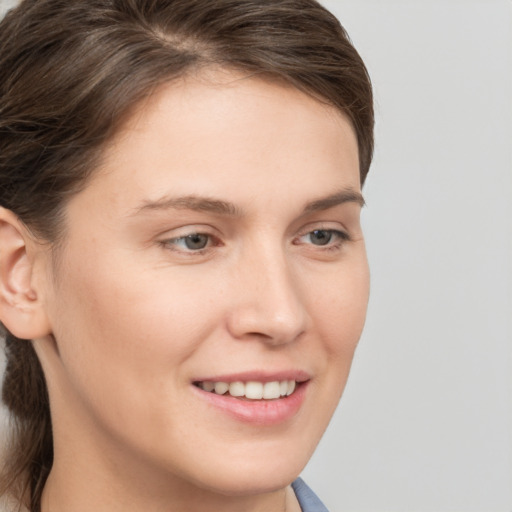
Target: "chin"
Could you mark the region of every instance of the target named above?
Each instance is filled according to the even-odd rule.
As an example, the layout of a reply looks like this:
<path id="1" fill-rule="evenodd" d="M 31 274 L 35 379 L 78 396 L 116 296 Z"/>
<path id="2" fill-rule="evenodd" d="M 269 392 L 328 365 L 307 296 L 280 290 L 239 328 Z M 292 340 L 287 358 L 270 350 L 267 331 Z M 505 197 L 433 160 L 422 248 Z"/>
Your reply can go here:
<path id="1" fill-rule="evenodd" d="M 219 474 L 214 481 L 208 483 L 205 488 L 218 494 L 235 497 L 263 494 L 275 492 L 284 489 L 294 481 L 298 476 L 300 471 L 275 472 L 273 471 L 269 473 L 262 471 L 267 474 L 260 474 L 247 473 L 243 474 L 241 470 L 237 475 L 226 478 Z"/>
<path id="2" fill-rule="evenodd" d="M 271 452 L 261 450 L 260 454 L 256 454 L 252 457 L 233 457 L 226 455 L 223 459 L 223 463 L 217 463 L 212 471 L 211 466 L 204 471 L 199 486 L 226 496 L 237 496 L 269 493 L 283 489 L 292 483 L 299 475 L 309 460 L 310 453 L 304 453 L 303 448 L 299 449 L 300 445 L 296 445 L 292 453 L 285 449 L 276 449 Z"/>

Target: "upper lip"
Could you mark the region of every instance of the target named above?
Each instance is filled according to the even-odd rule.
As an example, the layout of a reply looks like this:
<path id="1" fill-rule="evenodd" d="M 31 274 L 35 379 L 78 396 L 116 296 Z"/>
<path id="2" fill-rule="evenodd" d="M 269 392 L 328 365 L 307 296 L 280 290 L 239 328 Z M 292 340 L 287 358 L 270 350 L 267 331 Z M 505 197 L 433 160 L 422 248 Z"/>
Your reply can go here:
<path id="1" fill-rule="evenodd" d="M 255 370 L 257 371 L 248 371 L 226 374 L 217 374 L 208 376 L 204 378 L 198 378 L 193 380 L 193 382 L 203 382 L 207 381 L 214 382 L 224 382 L 228 383 L 235 382 L 245 382 L 254 381 L 263 383 L 277 381 L 294 380 L 297 382 L 302 382 L 310 380 L 311 376 L 308 372 L 301 370 L 286 370 L 269 372 L 267 371 Z"/>

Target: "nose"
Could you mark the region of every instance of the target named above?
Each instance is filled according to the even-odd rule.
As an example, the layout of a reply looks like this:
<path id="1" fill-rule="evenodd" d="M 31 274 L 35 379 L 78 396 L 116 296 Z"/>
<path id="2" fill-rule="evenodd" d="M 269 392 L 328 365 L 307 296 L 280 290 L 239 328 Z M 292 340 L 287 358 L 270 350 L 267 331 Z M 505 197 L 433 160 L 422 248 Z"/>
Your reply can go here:
<path id="1" fill-rule="evenodd" d="M 300 284 L 294 277 L 292 269 L 282 251 L 270 250 L 253 253 L 239 262 L 238 269 L 233 275 L 235 281 L 232 307 L 228 315 L 228 329 L 233 337 L 240 339 L 259 339 L 268 344 L 276 346 L 293 342 L 305 332 L 307 321 L 307 313 L 301 293 Z"/>

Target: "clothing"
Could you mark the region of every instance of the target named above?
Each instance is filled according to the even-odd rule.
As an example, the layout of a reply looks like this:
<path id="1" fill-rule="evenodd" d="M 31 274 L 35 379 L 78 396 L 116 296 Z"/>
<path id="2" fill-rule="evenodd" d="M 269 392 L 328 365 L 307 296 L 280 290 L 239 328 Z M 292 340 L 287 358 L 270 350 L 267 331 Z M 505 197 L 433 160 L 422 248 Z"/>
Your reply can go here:
<path id="1" fill-rule="evenodd" d="M 328 510 L 325 506 L 311 489 L 307 485 L 300 477 L 292 483 L 292 487 L 298 500 L 302 510 L 302 512 L 328 512 Z"/>

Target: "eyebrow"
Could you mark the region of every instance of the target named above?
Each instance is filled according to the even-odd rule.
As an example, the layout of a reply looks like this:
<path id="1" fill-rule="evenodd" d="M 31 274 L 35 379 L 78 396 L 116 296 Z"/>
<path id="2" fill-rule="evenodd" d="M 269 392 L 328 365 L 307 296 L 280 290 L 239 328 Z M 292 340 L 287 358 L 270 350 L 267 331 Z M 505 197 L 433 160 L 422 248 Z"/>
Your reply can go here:
<path id="1" fill-rule="evenodd" d="M 164 197 L 155 201 L 146 201 L 139 207 L 135 209 L 134 215 L 138 214 L 145 211 L 153 211 L 174 209 L 181 210 L 188 210 L 203 211 L 227 216 L 240 217 L 243 213 L 240 208 L 229 202 L 211 198 L 192 195 L 177 197 Z"/>
<path id="2" fill-rule="evenodd" d="M 244 213 L 242 209 L 230 202 L 213 198 L 191 195 L 176 197 L 166 197 L 153 201 L 144 201 L 141 206 L 136 208 L 133 215 L 148 211 L 154 211 L 174 209 L 179 210 L 186 210 L 201 211 L 234 217 L 242 217 Z M 362 208 L 365 204 L 364 199 L 360 192 L 347 188 L 330 195 L 326 197 L 314 200 L 306 204 L 303 210 L 303 214 L 307 214 L 329 209 L 342 204 L 350 202 L 358 203 Z"/>
<path id="3" fill-rule="evenodd" d="M 325 210 L 349 202 L 355 202 L 361 207 L 365 207 L 365 201 L 361 193 L 351 188 L 347 188 L 326 197 L 310 202 L 305 206 L 304 211 L 305 214 Z"/>

